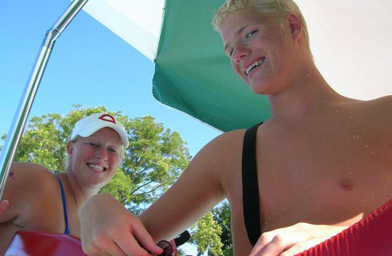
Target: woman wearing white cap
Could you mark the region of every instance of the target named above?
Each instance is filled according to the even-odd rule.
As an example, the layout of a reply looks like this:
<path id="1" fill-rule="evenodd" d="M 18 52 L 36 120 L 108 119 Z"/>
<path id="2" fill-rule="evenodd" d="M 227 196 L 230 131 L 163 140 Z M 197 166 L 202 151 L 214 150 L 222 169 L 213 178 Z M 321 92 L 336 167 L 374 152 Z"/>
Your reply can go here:
<path id="1" fill-rule="evenodd" d="M 71 140 L 67 144 L 68 163 L 65 173 L 54 174 L 43 166 L 32 163 L 17 163 L 13 164 L 0 208 L 0 255 L 4 255 L 6 248 L 16 231 L 23 230 L 49 231 L 53 232 L 70 234 L 80 236 L 80 225 L 78 213 L 81 208 L 89 198 L 98 193 L 100 189 L 112 179 L 122 158 L 124 149 L 128 146 L 128 139 L 124 126 L 109 114 L 93 114 L 77 122 L 71 136 Z"/>

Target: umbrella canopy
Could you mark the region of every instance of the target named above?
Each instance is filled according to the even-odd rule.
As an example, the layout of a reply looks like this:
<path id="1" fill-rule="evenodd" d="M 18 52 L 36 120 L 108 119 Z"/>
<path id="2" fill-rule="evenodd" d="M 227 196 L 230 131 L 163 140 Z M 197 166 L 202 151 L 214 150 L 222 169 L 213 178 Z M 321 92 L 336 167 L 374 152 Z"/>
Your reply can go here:
<path id="1" fill-rule="evenodd" d="M 253 124 L 267 120 L 271 114 L 267 97 L 254 94 L 231 70 L 229 59 L 224 55 L 222 42 L 219 34 L 213 30 L 211 22 L 215 12 L 224 0 L 177 1 L 173 0 L 96 0 L 88 2 L 84 10 L 132 45 L 155 63 L 155 72 L 153 78 L 153 94 L 156 99 L 167 105 L 187 113 L 223 131 L 249 127 Z M 358 99 L 367 100 L 392 94 L 392 88 L 389 84 L 389 72 L 392 68 L 392 51 L 389 45 L 392 41 L 392 30 L 388 27 L 392 22 L 392 0 L 371 0 L 349 1 L 335 0 L 327 1 L 316 1 L 296 0 L 306 19 L 310 36 L 310 42 L 316 65 L 332 87 L 342 95 Z"/>

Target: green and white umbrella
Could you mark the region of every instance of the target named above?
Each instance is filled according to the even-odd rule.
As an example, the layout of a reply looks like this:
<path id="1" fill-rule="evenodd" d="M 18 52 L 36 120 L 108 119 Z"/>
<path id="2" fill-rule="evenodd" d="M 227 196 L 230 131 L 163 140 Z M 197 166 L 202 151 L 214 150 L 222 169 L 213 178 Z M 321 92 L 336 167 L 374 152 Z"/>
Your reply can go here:
<path id="1" fill-rule="evenodd" d="M 231 70 L 229 59 L 224 55 L 221 37 L 212 28 L 211 22 L 215 12 L 224 0 L 142 0 L 90 0 L 83 9 L 134 47 L 155 63 L 155 71 L 152 82 L 152 90 L 155 98 L 165 104 L 187 113 L 223 131 L 246 127 L 269 118 L 270 110 L 266 97 L 254 94 Z M 341 94 L 354 98 L 366 100 L 392 94 L 390 74 L 392 67 L 392 28 L 392 0 L 361 0 L 357 1 L 339 0 L 322 1 L 296 0 L 306 19 L 309 30 L 311 46 L 316 64 L 331 86 Z"/>

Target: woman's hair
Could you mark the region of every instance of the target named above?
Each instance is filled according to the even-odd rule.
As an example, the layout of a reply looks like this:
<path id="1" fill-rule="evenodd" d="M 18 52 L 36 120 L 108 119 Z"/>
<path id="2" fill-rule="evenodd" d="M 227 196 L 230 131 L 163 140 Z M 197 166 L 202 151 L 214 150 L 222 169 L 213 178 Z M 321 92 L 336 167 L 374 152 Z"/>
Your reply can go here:
<path id="1" fill-rule="evenodd" d="M 296 3 L 291 0 L 227 0 L 218 10 L 213 20 L 213 24 L 216 31 L 220 32 L 221 26 L 223 21 L 231 14 L 240 9 L 251 8 L 263 14 L 271 14 L 280 21 L 279 23 L 283 30 L 283 21 L 286 16 L 291 13 L 295 14 L 298 18 L 303 27 L 304 35 L 307 44 L 309 47 L 309 37 L 307 28 L 305 20 L 303 16 Z"/>

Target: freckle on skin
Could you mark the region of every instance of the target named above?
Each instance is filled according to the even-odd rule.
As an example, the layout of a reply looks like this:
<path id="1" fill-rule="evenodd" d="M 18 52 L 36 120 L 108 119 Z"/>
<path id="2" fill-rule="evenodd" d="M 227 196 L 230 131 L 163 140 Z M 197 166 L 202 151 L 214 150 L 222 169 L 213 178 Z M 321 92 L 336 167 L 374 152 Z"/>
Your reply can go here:
<path id="1" fill-rule="evenodd" d="M 343 179 L 345 180 L 341 180 L 340 183 L 341 188 L 346 191 L 352 191 L 354 186 L 351 180 L 349 179 Z"/>

